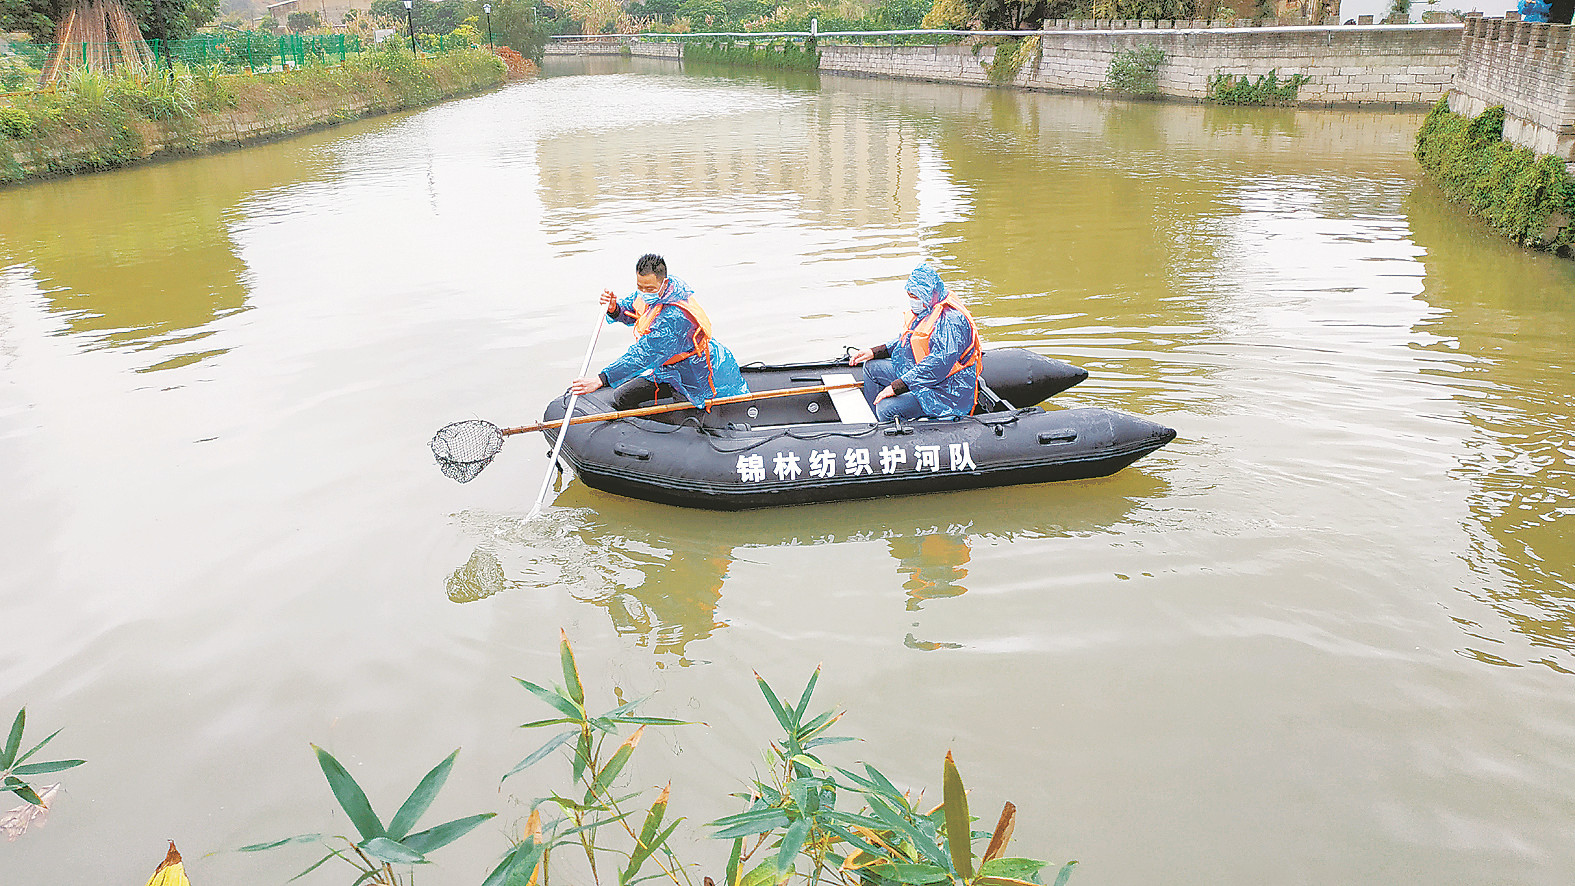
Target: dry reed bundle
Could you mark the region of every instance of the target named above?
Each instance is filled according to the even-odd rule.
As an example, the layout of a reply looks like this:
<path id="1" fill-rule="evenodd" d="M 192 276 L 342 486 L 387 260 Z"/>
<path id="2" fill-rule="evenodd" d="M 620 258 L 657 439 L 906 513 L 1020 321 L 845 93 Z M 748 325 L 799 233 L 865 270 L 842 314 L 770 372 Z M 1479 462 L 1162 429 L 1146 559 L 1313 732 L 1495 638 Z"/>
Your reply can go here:
<path id="1" fill-rule="evenodd" d="M 64 76 L 70 69 L 81 68 L 106 73 L 113 71 L 143 73 L 151 70 L 154 63 L 153 53 L 142 36 L 139 24 L 118 0 L 87 0 L 73 3 L 56 30 L 55 46 L 41 76 L 42 83 L 48 84 Z"/>

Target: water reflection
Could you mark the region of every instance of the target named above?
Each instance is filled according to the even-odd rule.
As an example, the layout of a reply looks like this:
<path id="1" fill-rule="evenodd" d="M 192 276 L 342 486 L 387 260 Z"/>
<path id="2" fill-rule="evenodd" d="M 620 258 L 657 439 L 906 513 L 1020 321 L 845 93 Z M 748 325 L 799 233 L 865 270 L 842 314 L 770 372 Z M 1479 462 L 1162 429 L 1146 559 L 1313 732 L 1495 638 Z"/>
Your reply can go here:
<path id="1" fill-rule="evenodd" d="M 1134 508 L 1164 496 L 1168 486 L 1161 480 L 1133 470 L 1118 478 L 776 510 L 718 513 L 667 507 L 611 496 L 572 482 L 557 498 L 554 507 L 534 521 L 517 515 L 467 511 L 458 517 L 466 533 L 482 539 L 467 561 L 450 574 L 445 589 L 451 601 L 467 604 L 511 589 L 556 587 L 605 610 L 616 630 L 641 646 L 690 664 L 689 643 L 707 639 L 728 623 L 718 611 L 735 561 L 760 559 L 763 550 L 803 546 L 884 546 L 894 562 L 893 574 L 906 595 L 905 611 L 918 612 L 933 603 L 963 596 L 976 547 L 1017 540 L 1061 538 L 1103 532 L 1131 518 Z M 811 608 L 822 605 L 816 595 L 838 584 L 877 588 L 883 583 L 877 576 L 805 577 L 798 604 Z M 901 642 L 919 651 L 958 648 L 961 644 L 908 633 Z"/>
<path id="2" fill-rule="evenodd" d="M 1471 426 L 1464 453 L 1450 475 L 1468 486 L 1470 551 L 1461 552 L 1481 584 L 1464 590 L 1489 606 L 1535 646 L 1566 653 L 1575 652 L 1575 536 L 1568 529 L 1575 512 L 1575 442 L 1568 417 L 1575 413 L 1575 363 L 1571 363 L 1569 344 L 1575 338 L 1575 265 L 1515 247 L 1481 224 L 1463 223 L 1459 211 L 1434 188 L 1422 185 L 1405 202 L 1416 241 L 1427 249 L 1424 299 L 1444 310 L 1424 326 L 1441 339 L 1431 347 L 1438 359 L 1432 372 L 1460 406 L 1461 419 Z M 1490 663 L 1511 663 L 1478 643 L 1502 645 L 1472 619 L 1456 617 L 1473 642 L 1467 653 Z M 1536 662 L 1565 672 L 1570 666 L 1549 656 Z"/>
<path id="3" fill-rule="evenodd" d="M 83 338 L 89 348 L 122 347 L 154 352 L 142 371 L 185 365 L 224 351 L 198 343 L 214 333 L 213 322 L 247 308 L 247 269 L 230 239 L 229 226 L 247 196 L 310 176 L 321 164 L 319 157 L 297 144 L 273 146 L 12 188 L 5 196 L 6 211 L 0 214 L 0 265 L 30 266 L 49 311 L 59 317 L 66 333 Z"/>

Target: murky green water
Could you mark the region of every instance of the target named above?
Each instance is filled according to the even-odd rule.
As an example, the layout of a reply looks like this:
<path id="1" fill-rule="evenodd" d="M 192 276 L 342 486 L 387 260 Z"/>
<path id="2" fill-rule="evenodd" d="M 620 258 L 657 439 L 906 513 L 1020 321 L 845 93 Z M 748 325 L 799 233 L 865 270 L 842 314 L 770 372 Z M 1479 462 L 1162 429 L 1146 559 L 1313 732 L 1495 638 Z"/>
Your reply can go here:
<path id="1" fill-rule="evenodd" d="M 1575 441 L 1575 264 L 1517 250 L 1462 217 L 1422 180 L 1409 151 L 1418 116 L 1136 104 L 866 80 L 731 78 L 619 61 L 578 68 L 554 62 L 547 78 L 465 101 L 240 152 L 0 192 L 0 717 L 25 703 L 38 738 L 64 727 L 49 750 L 90 761 L 68 774 L 48 826 L 0 848 L 0 881 L 22 883 L 142 882 L 175 838 L 196 883 L 279 883 L 315 858 L 308 849 L 257 856 L 206 853 L 306 831 L 344 831 L 307 743 L 339 754 L 387 817 L 421 773 L 458 745 L 465 750 L 431 821 L 491 809 L 504 815 L 439 855 L 421 883 L 478 884 L 543 781 L 496 780 L 541 741 L 512 727 L 544 714 L 510 676 L 552 680 L 560 626 L 602 700 L 656 693 L 648 708 L 708 722 L 645 743 L 634 787 L 674 779 L 674 808 L 697 822 L 726 812 L 772 730 L 751 670 L 791 692 L 822 662 L 821 700 L 847 708 L 846 731 L 868 739 L 835 759 L 875 761 L 902 784 L 938 791 L 942 755 L 953 749 L 982 818 L 1015 801 L 1023 854 L 1081 862 L 1074 884 L 1565 883 L 1575 866 Z M 543 521 L 524 520 L 547 462 L 541 441 L 518 439 L 471 485 L 444 480 L 424 447 L 433 429 L 458 418 L 530 422 L 578 369 L 603 288 L 629 289 L 634 256 L 660 250 L 699 293 L 723 340 L 745 360 L 822 359 L 887 336 L 901 307 L 900 280 L 919 259 L 933 259 L 996 344 L 1026 346 L 1085 366 L 1091 379 L 1056 400 L 1147 414 L 1180 430 L 1177 442 L 1117 476 L 1098 481 L 732 515 L 673 510 L 566 486 Z M 707 843 L 689 852 L 717 876 L 723 851 Z M 598 365 L 625 344 L 604 334 Z"/>

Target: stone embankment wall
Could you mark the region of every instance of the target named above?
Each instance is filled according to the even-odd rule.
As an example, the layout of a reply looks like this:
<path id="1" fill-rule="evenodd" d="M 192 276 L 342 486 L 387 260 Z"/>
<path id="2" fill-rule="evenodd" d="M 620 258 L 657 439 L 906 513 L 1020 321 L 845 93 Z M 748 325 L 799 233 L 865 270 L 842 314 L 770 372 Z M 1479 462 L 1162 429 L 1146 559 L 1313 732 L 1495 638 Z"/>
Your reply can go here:
<path id="1" fill-rule="evenodd" d="M 680 44 L 675 42 L 652 42 L 622 38 L 611 38 L 568 41 L 552 41 L 544 49 L 544 56 L 610 56 L 629 55 L 640 57 L 679 59 L 681 55 Z"/>
<path id="2" fill-rule="evenodd" d="M 1302 73 L 1311 79 L 1300 87 L 1297 104 L 1426 107 L 1448 92 L 1458 64 L 1462 24 L 1310 27 L 1197 27 L 1046 30 L 1039 35 L 1040 54 L 1026 62 L 1013 85 L 1023 88 L 1082 93 L 1101 91 L 1115 56 L 1146 44 L 1162 49 L 1166 57 L 1158 72 L 1158 90 L 1161 97 L 1201 101 L 1207 93 L 1209 78 L 1221 73 L 1258 78 L 1274 70 L 1281 79 Z M 820 69 L 824 72 L 983 85 L 989 84 L 986 64 L 993 61 L 993 47 L 822 45 Z"/>
<path id="3" fill-rule="evenodd" d="M 1451 112 L 1474 117 L 1490 106 L 1501 105 L 1505 108 L 1504 139 L 1540 154 L 1557 156 L 1569 163 L 1575 162 L 1575 31 L 1570 26 L 1472 17 L 1466 22 L 1458 72 L 1447 98 Z"/>

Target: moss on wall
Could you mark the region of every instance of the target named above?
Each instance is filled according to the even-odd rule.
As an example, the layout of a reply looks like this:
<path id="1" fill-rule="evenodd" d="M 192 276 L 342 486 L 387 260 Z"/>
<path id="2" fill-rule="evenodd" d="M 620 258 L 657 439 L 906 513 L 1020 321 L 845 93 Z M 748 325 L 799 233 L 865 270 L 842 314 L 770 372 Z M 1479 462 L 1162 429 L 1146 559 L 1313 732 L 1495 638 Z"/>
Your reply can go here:
<path id="1" fill-rule="evenodd" d="M 1569 256 L 1575 236 L 1575 182 L 1561 157 L 1538 155 L 1503 141 L 1504 108 L 1493 106 L 1474 119 L 1449 112 L 1446 100 L 1440 100 L 1427 116 L 1417 136 L 1415 155 L 1421 165 L 1448 195 L 1522 245 Z"/>

